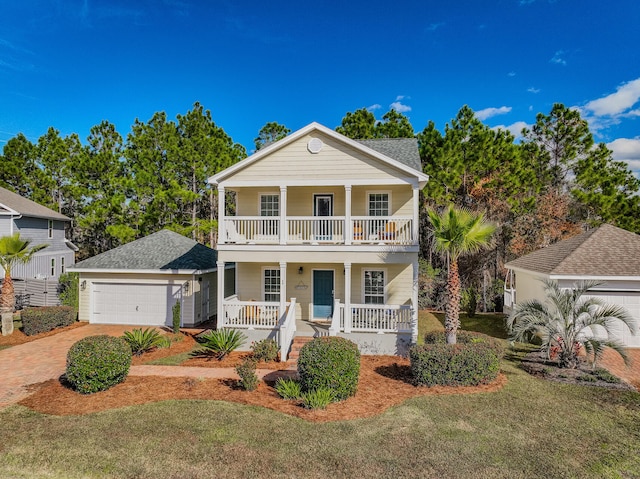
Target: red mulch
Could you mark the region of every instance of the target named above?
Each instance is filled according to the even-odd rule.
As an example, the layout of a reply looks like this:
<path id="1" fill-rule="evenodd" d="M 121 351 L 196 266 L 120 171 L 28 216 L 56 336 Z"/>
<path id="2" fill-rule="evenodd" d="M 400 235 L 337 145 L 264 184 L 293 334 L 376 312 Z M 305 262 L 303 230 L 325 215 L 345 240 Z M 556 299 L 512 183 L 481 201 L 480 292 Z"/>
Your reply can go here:
<path id="1" fill-rule="evenodd" d="M 507 378 L 501 374 L 494 383 L 473 387 L 415 387 L 409 383 L 409 363 L 407 359 L 394 356 L 362 356 L 361 369 L 357 395 L 345 401 L 331 404 L 324 410 L 305 410 L 298 402 L 282 400 L 273 389 L 271 381 L 261 382 L 257 390 L 250 392 L 238 389 L 235 380 L 199 380 L 191 378 L 129 377 L 122 383 L 106 391 L 90 395 L 81 395 L 66 387 L 58 380 L 51 380 L 33 386 L 33 394 L 19 403 L 44 414 L 62 415 L 82 415 L 104 410 L 165 400 L 183 399 L 222 400 L 263 407 L 315 422 L 323 422 L 353 419 L 378 415 L 390 407 L 397 405 L 412 397 L 431 395 L 485 393 L 499 390 L 506 384 Z"/>
<path id="2" fill-rule="evenodd" d="M 39 339 L 84 326 L 88 324 L 88 322 L 76 322 L 68 326 L 55 329 L 51 331 L 31 336 L 28 336 L 20 330 L 16 328 L 12 334 L 7 336 L 0 336 L 0 346 L 13 346 L 33 341 Z"/>

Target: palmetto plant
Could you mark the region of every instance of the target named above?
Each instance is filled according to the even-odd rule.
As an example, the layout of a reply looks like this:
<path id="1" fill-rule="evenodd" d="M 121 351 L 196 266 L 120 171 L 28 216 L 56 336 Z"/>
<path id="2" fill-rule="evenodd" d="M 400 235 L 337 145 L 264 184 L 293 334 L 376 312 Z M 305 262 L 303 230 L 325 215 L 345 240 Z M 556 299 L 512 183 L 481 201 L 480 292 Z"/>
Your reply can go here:
<path id="1" fill-rule="evenodd" d="M 474 213 L 464 208 L 456 208 L 450 204 L 442 213 L 432 210 L 427 210 L 432 229 L 434 249 L 445 255 L 449 263 L 447 282 L 447 300 L 445 308 L 445 331 L 448 344 L 456 344 L 456 333 L 460 325 L 459 316 L 460 311 L 461 289 L 458 267 L 458 261 L 461 256 L 475 253 L 487 247 L 495 230 L 495 226 L 486 221 L 482 213 Z"/>
<path id="2" fill-rule="evenodd" d="M 583 346 L 586 353 L 592 357 L 594 366 L 603 353 L 605 347 L 609 347 L 618 352 L 627 363 L 627 356 L 621 343 L 611 338 L 611 333 L 614 326 L 626 326 L 634 335 L 638 326 L 637 321 L 622 307 L 606 303 L 596 297 L 585 297 L 589 289 L 596 287 L 601 283 L 589 281 L 576 283 L 572 289 L 561 289 L 555 281 L 544 281 L 546 301 L 531 300 L 516 305 L 514 310 L 507 320 L 507 328 L 513 341 L 527 342 L 533 337 L 539 337 L 542 342 L 542 349 L 549 357 L 554 353 L 558 355 L 559 366 L 563 368 L 576 368 L 578 364 L 578 354 Z"/>
<path id="3" fill-rule="evenodd" d="M 164 348 L 170 346 L 170 340 L 159 333 L 156 329 L 150 328 L 143 329 L 141 328 L 124 332 L 123 338 L 130 346 L 133 354 L 138 356 L 155 348 Z"/>
<path id="4" fill-rule="evenodd" d="M 0 237 L 0 266 L 4 271 L 4 279 L 0 296 L 0 313 L 2 313 L 2 327 L 4 336 L 13 332 L 13 310 L 15 306 L 15 291 L 11 275 L 12 267 L 19 263 L 28 263 L 34 254 L 48 245 L 39 245 L 30 247 L 31 241 L 27 239 L 22 239 L 18 232 L 12 235 Z"/>
<path id="5" fill-rule="evenodd" d="M 246 336 L 237 330 L 227 329 L 220 329 L 207 332 L 200 337 L 201 344 L 217 358 L 217 359 L 222 360 L 225 356 L 239 347 L 247 340 Z"/>

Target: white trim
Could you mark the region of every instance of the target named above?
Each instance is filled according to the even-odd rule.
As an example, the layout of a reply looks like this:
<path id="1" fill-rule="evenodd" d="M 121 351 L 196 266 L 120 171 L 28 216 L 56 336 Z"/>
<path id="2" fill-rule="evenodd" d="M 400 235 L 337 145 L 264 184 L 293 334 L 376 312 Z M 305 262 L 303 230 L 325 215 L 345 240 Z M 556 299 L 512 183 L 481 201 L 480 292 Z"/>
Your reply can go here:
<path id="1" fill-rule="evenodd" d="M 60 275 L 66 273 L 65 260 L 65 256 L 60 256 Z"/>
<path id="2" fill-rule="evenodd" d="M 265 284 L 265 274 L 266 270 L 270 270 L 277 271 L 279 276 L 281 275 L 280 265 L 274 266 L 266 266 L 262 266 L 261 271 L 261 291 L 262 297 L 261 301 L 267 301 L 266 297 Z M 279 281 L 280 292 L 279 290 L 280 299 L 278 302 L 282 300 L 283 291 L 281 285 L 282 278 L 280 276 Z M 273 292 L 269 294 L 274 294 Z"/>
<path id="3" fill-rule="evenodd" d="M 309 305 L 310 307 L 310 313 L 309 318 L 311 321 L 316 320 L 325 320 L 328 318 L 316 318 L 314 314 L 314 293 L 315 289 L 314 278 L 314 272 L 319 271 L 331 271 L 333 274 L 333 286 L 332 309 L 334 306 L 336 294 L 335 290 L 336 288 L 336 277 L 335 268 L 320 268 L 312 268 L 311 273 L 311 281 L 310 279 L 311 287 L 311 292 Z"/>
<path id="4" fill-rule="evenodd" d="M 22 214 L 12 208 L 2 203 L 0 203 L 0 207 L 8 211 L 6 212 L 0 212 L 0 215 L 4 215 L 19 216 Z"/>
<path id="5" fill-rule="evenodd" d="M 419 244 L 407 245 L 380 244 L 362 245 L 323 245 L 320 247 L 317 245 L 289 245 L 285 246 L 270 244 L 257 245 L 253 244 L 227 244 L 218 246 L 218 252 L 225 251 L 240 251 L 263 252 L 316 252 L 320 253 L 325 252 L 355 252 L 414 253 L 419 251 Z"/>
<path id="6" fill-rule="evenodd" d="M 135 269 L 117 269 L 95 268 L 88 268 L 68 267 L 66 272 L 91 273 L 101 273 L 124 274 L 148 274 L 183 275 L 204 274 L 217 271 L 217 268 L 211 268 L 204 270 L 157 270 Z"/>
<path id="7" fill-rule="evenodd" d="M 344 180 L 346 179 L 322 179 L 321 181 L 317 179 L 306 180 L 296 179 L 295 178 L 277 181 L 249 180 L 233 180 L 222 182 L 219 184 L 227 189 L 232 190 L 235 188 L 250 187 L 281 187 L 326 186 L 343 186 L 347 185 L 360 186 L 370 186 L 409 185 L 419 187 L 420 183 L 414 178 L 360 178 Z"/>
<path id="8" fill-rule="evenodd" d="M 536 277 L 554 280 L 566 280 L 579 281 L 584 280 L 607 281 L 640 281 L 640 276 L 607 275 L 572 275 L 564 274 L 544 273 L 519 267 L 505 265 L 506 269 L 519 273 L 517 272 L 529 274 Z"/>
<path id="9" fill-rule="evenodd" d="M 291 134 L 286 137 L 263 148 L 254 154 L 230 167 L 208 178 L 207 182 L 213 184 L 218 184 L 233 175 L 238 171 L 243 169 L 262 158 L 271 154 L 294 142 L 300 138 L 315 131 L 318 131 L 337 141 L 349 146 L 357 151 L 367 154 L 404 172 L 408 173 L 413 177 L 426 184 L 429 178 L 422 172 L 414 169 L 400 162 L 324 126 L 316 122 L 312 123 Z"/>
<path id="10" fill-rule="evenodd" d="M 264 218 L 276 218 L 280 216 L 281 208 L 282 210 L 280 191 L 276 192 L 258 192 L 258 205 L 257 212 L 258 212 L 257 216 Z M 278 198 L 278 215 L 264 216 L 263 217 L 261 208 L 262 204 L 262 198 L 265 196 L 273 196 Z"/>
<path id="11" fill-rule="evenodd" d="M 380 216 L 393 216 L 392 201 L 392 192 L 389 190 L 366 190 L 365 192 L 366 208 L 367 216 L 371 216 L 369 207 L 370 203 L 370 195 L 375 194 L 388 194 L 388 214 Z"/>
<path id="12" fill-rule="evenodd" d="M 56 273 L 56 260 L 55 256 L 52 256 L 50 259 L 50 268 L 49 273 L 50 271 L 50 277 L 54 277 L 58 276 Z"/>
<path id="13" fill-rule="evenodd" d="M 388 299 L 387 287 L 389 283 L 388 273 L 387 268 L 380 268 L 368 266 L 361 268 L 361 304 L 378 304 L 376 303 L 366 303 L 365 290 L 365 273 L 368 271 L 383 271 L 383 303 L 381 304 L 386 304 Z"/>
<path id="14" fill-rule="evenodd" d="M 47 227 L 48 233 L 48 239 L 52 239 L 54 235 L 54 223 L 52 219 L 48 219 Z"/>
<path id="15" fill-rule="evenodd" d="M 319 197 L 330 197 L 331 199 L 331 212 L 330 217 L 334 216 L 334 208 L 335 202 L 334 193 L 324 193 L 320 192 L 320 193 L 313 192 L 311 193 L 312 197 L 312 216 L 317 216 L 316 211 L 317 211 L 316 198 Z"/>

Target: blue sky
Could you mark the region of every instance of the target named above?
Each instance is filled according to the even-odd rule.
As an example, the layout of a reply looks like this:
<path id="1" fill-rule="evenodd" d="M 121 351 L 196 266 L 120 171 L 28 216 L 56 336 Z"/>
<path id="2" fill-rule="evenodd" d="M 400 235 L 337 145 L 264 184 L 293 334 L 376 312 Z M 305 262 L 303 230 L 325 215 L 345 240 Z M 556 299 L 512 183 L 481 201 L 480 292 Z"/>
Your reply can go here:
<path id="1" fill-rule="evenodd" d="M 598 141 L 607 142 L 617 159 L 627 160 L 635 171 L 640 171 L 640 5 L 637 0 L 573 0 L 343 1 L 339 2 L 183 0 L 83 0 L 0 0 L 0 146 L 21 131 L 34 142 L 52 125 L 66 135 L 76 131 L 84 142 L 91 127 L 106 119 L 112 122 L 125 138 L 136 117 L 145 122 L 157 111 L 165 111 L 170 118 L 188 111 L 197 100 L 212 112 L 213 120 L 251 153 L 254 138 L 265 123 L 274 120 L 295 130 L 314 120 L 334 129 L 346 112 L 367 106 L 380 118 L 391 106 L 407 115 L 418 132 L 432 119 L 440 130 L 467 103 L 488 126 L 509 128 L 515 132 L 535 121 L 536 112 L 548 113 L 555 101 L 581 109 Z"/>

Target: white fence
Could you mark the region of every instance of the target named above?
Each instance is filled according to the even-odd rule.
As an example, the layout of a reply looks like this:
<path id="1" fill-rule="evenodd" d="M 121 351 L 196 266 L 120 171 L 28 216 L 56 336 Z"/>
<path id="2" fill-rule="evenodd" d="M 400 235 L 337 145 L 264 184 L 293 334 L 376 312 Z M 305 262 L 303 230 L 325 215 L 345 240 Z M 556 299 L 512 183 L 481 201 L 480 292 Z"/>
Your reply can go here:
<path id="1" fill-rule="evenodd" d="M 276 329 L 280 318 L 280 306 L 278 302 L 237 301 L 229 301 L 225 300 L 223 304 L 223 320 L 222 327 L 242 328 L 253 329 Z"/>
<path id="2" fill-rule="evenodd" d="M 412 310 L 410 305 L 386 305 L 364 304 L 351 304 L 351 318 L 345 316 L 345 305 L 341 304 L 337 301 L 334 308 L 334 314 L 332 321 L 331 329 L 334 334 L 339 331 L 343 331 L 347 332 L 352 331 L 385 333 L 386 332 L 412 332 Z"/>

